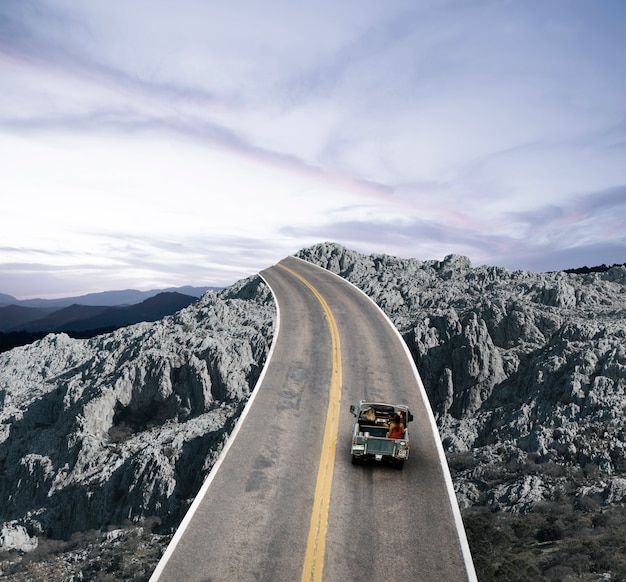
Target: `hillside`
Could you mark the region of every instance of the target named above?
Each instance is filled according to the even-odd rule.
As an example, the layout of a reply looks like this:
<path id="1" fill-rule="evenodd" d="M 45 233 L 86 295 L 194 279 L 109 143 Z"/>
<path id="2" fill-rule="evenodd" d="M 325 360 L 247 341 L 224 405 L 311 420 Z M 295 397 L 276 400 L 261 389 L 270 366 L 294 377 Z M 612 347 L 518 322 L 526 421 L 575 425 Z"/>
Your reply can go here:
<path id="1" fill-rule="evenodd" d="M 299 252 L 299 256 L 343 276 L 375 300 L 398 328 L 410 349 L 426 387 L 446 451 L 480 580 L 596 580 L 603 574 L 626 580 L 626 558 L 622 552 L 626 528 L 620 525 L 626 512 L 626 433 L 622 424 L 626 407 L 626 266 L 582 274 L 513 272 L 497 267 L 472 268 L 467 257 L 452 255 L 441 261 L 422 261 L 377 255 L 367 257 L 327 243 Z"/>
<path id="2" fill-rule="evenodd" d="M 21 305 L 11 305 L 0 307 L 0 352 L 30 343 L 43 337 L 48 333 L 66 333 L 72 337 L 87 338 L 140 322 L 152 322 L 174 313 L 196 301 L 196 297 L 175 292 L 164 292 L 151 296 L 137 304 L 114 306 L 73 304 L 66 307 L 25 307 Z"/>
<path id="3" fill-rule="evenodd" d="M 626 566 L 623 550 L 626 491 L 626 435 L 621 425 L 626 403 L 626 267 L 616 266 L 601 272 L 540 274 L 493 267 L 472 268 L 468 258 L 452 255 L 442 260 L 423 261 L 380 255 L 366 256 L 326 242 L 297 254 L 346 278 L 372 297 L 388 315 L 407 342 L 427 389 L 447 454 L 480 580 L 626 580 Z M 199 302 L 159 322 L 139 324 L 84 341 L 56 335 L 0 355 L 0 542 L 5 551 L 2 567 L 7 580 L 27 580 L 28 568 L 62 572 L 65 577 L 108 567 L 110 577 L 145 580 L 218 453 L 256 381 L 269 350 L 276 313 L 268 288 L 255 276 L 219 293 L 207 293 Z"/>
<path id="4" fill-rule="evenodd" d="M 218 291 L 223 288 L 204 286 L 200 287 L 187 285 L 186 286 L 155 289 L 144 291 L 133 289 L 107 291 L 82 295 L 50 299 L 37 298 L 31 299 L 18 299 L 11 295 L 0 293 L 0 307 L 11 305 L 32 308 L 58 309 L 76 304 L 80 305 L 101 306 L 131 305 L 139 303 L 160 293 L 174 292 L 199 298 L 208 290 Z"/>
<path id="5" fill-rule="evenodd" d="M 33 344 L 0 353 L 0 568 L 8 579 L 22 580 L 33 579 L 62 580 L 81 574 L 92 580 L 100 569 L 108 568 L 110 578 L 146 579 L 212 465 L 255 384 L 269 350 L 275 313 L 268 289 L 257 277 L 218 293 L 209 292 L 191 306 L 154 323 L 141 323 L 86 340 L 73 339 L 64 334 L 51 334 Z M 124 571 L 123 558 L 130 546 L 146 558 L 129 557 L 128 571 Z"/>
<path id="6" fill-rule="evenodd" d="M 196 297 L 185 295 L 175 292 L 163 292 L 149 298 L 137 304 L 118 306 L 98 306 L 74 304 L 58 309 L 39 318 L 28 321 L 22 321 L 2 330 L 6 332 L 19 331 L 73 332 L 112 327 L 120 327 L 144 321 L 156 321 L 185 307 L 196 301 Z M 4 319 L 4 311 L 16 306 L 0 308 L 0 318 Z M 42 308 L 31 308 L 38 312 Z"/>

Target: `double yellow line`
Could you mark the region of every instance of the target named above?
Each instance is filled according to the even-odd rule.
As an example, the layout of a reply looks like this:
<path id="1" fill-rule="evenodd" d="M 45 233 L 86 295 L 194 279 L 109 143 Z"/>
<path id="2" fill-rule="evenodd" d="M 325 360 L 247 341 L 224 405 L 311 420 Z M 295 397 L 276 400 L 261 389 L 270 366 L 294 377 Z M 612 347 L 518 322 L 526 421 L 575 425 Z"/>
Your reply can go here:
<path id="1" fill-rule="evenodd" d="M 305 284 L 310 289 L 321 305 L 323 310 L 330 330 L 332 350 L 332 365 L 328 407 L 320 463 L 317 477 L 313 507 L 301 582 L 317 582 L 321 580 L 323 566 L 331 488 L 339 420 L 339 408 L 341 393 L 342 374 L 341 365 L 341 352 L 338 328 L 331 311 L 326 301 L 313 285 L 299 274 L 283 265 L 279 265 Z"/>

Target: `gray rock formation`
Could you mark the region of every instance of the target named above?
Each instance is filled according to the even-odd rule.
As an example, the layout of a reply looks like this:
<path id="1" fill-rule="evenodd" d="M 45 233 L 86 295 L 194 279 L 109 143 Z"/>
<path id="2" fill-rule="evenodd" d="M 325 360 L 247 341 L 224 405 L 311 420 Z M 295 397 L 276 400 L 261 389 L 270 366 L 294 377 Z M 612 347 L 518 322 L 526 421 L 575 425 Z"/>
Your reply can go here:
<path id="1" fill-rule="evenodd" d="M 33 344 L 0 355 L 0 550 L 31 551 L 37 546 L 37 538 L 68 539 L 72 534 L 159 517 L 163 526 L 176 526 L 205 478 L 257 380 L 268 353 L 273 331 L 275 308 L 268 287 L 257 276 L 219 293 L 210 291 L 191 306 L 156 323 L 139 324 L 88 340 L 74 340 L 63 334 L 50 335 Z"/>
<path id="2" fill-rule="evenodd" d="M 472 268 L 468 258 L 451 254 L 442 261 L 423 261 L 380 255 L 364 256 L 328 242 L 302 251 L 297 256 L 335 272 L 363 290 L 385 311 L 403 336 L 414 357 L 428 393 L 447 452 L 480 460 L 453 475 L 462 507 L 484 502 L 500 510 L 526 512 L 541 501 L 550 500 L 567 489 L 569 495 L 593 495 L 606 504 L 617 498 L 626 474 L 626 433 L 622 425 L 626 406 L 626 267 L 614 267 L 605 272 L 584 274 L 515 272 L 495 267 Z M 593 489 L 585 479 L 556 479 L 554 467 L 598 468 Z M 526 466 L 526 470 L 503 471 L 500 480 L 484 476 L 493 468 Z"/>
<path id="3" fill-rule="evenodd" d="M 267 356 L 274 327 L 275 308 L 268 288 L 256 276 L 219 293 L 209 292 L 190 307 L 157 323 L 140 324 L 88 340 L 73 340 L 61 334 L 0 355 L 0 552 L 10 556 L 11 580 L 28 580 L 19 552 L 39 553 L 54 540 L 65 539 L 70 549 L 42 572 L 60 568 L 66 580 L 103 567 L 97 548 L 111 556 L 108 568 L 126 578 L 147 579 L 169 537 L 153 537 L 176 526 L 210 469 L 257 380 Z M 495 267 L 472 268 L 469 259 L 452 254 L 443 260 L 422 261 L 381 255 L 365 256 L 328 242 L 301 251 L 298 256 L 333 271 L 362 289 L 386 312 L 409 346 L 428 392 L 447 454 L 460 505 L 515 516 L 527 515 L 549 502 L 568 497 L 581 507 L 605 509 L 626 502 L 626 432 L 622 426 L 626 405 L 626 269 L 617 266 L 601 274 L 532 273 Z M 563 535 L 564 525 L 555 520 L 537 525 L 539 542 Z M 145 562 L 142 567 L 117 564 L 123 551 L 137 552 Z M 72 539 L 91 535 L 84 549 L 73 550 Z M 594 524 L 612 523 L 609 513 Z M 159 526 L 151 533 L 143 525 L 148 523 Z M 490 526 L 479 514 L 479 527 Z"/>

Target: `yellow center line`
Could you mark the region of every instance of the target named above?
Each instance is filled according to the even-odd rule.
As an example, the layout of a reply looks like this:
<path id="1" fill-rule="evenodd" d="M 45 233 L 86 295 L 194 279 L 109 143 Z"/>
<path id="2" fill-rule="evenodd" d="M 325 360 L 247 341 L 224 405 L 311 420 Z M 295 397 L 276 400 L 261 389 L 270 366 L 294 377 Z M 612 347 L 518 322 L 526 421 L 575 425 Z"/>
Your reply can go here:
<path id="1" fill-rule="evenodd" d="M 332 367 L 327 414 L 320 462 L 317 478 L 313 507 L 301 582 L 316 582 L 321 581 L 325 547 L 332 479 L 339 422 L 339 406 L 341 394 L 341 384 L 342 378 L 340 345 L 338 328 L 329 306 L 323 297 L 312 284 L 299 274 L 283 265 L 278 265 L 301 281 L 309 288 L 321 304 L 330 330 L 332 348 Z"/>

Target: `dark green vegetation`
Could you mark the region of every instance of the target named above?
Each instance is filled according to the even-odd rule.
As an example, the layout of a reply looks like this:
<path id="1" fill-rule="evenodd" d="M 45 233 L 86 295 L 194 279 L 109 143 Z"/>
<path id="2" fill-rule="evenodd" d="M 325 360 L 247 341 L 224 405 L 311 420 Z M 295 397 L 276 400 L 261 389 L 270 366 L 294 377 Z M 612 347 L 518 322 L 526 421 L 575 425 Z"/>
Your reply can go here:
<path id="1" fill-rule="evenodd" d="M 147 582 L 171 537 L 150 532 L 152 524 L 158 529 L 158 523 L 145 522 L 143 527 L 134 526 L 105 532 L 91 531 L 75 534 L 67 541 L 42 539 L 38 548 L 27 554 L 15 552 L 0 552 L 0 580 L 7 580 L 13 582 L 66 582 L 70 580 L 88 580 L 92 582 L 101 582 L 119 580 L 138 582 Z"/>
<path id="2" fill-rule="evenodd" d="M 50 332 L 37 332 L 15 331 L 17 332 L 0 333 L 0 353 L 7 351 L 16 347 L 30 344 L 46 336 Z M 78 339 L 86 339 L 114 331 L 123 326 L 112 326 L 103 328 L 81 331 L 63 331 L 70 337 Z"/>
<path id="3" fill-rule="evenodd" d="M 565 501 L 547 503 L 530 514 L 493 513 L 482 508 L 474 508 L 463 511 L 463 518 L 479 582 L 497 581 L 524 582 L 580 580 L 626 580 L 626 511 L 624 507 L 612 506 L 601 512 L 576 509 L 570 502 Z"/>
<path id="4" fill-rule="evenodd" d="M 461 511 L 479 582 L 503 581 L 514 582 L 626 580 L 626 507 L 622 503 L 603 506 L 601 498 L 573 496 L 568 493 L 586 486 L 592 488 L 599 476 L 597 470 L 592 467 L 584 469 L 563 466 L 552 463 L 536 463 L 532 458 L 525 464 L 493 465 L 483 474 L 485 491 L 519 478 L 519 474 L 540 476 L 544 478 L 562 481 L 562 493 L 535 505 L 532 510 L 524 514 L 492 510 L 488 503 L 479 503 Z M 448 454 L 448 460 L 453 478 L 459 473 L 477 466 L 470 453 Z"/>
<path id="5" fill-rule="evenodd" d="M 616 263 L 608 267 L 606 264 L 598 265 L 600 266 L 588 267 L 586 266 L 578 268 L 565 269 L 564 272 L 576 274 L 596 273 L 600 273 L 608 271 L 611 267 L 626 266 L 626 263 L 620 264 Z"/>
<path id="6" fill-rule="evenodd" d="M 15 331 L 17 332 L 4 333 L 0 332 L 0 353 L 7 351 L 20 346 L 27 345 L 41 339 L 47 335 L 47 332 L 35 332 Z"/>

